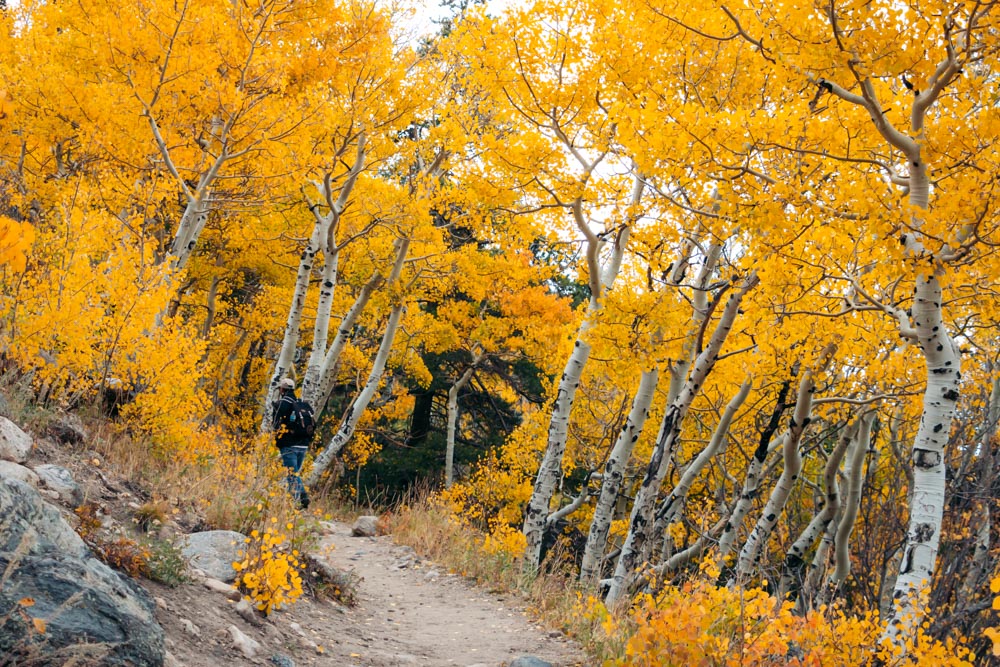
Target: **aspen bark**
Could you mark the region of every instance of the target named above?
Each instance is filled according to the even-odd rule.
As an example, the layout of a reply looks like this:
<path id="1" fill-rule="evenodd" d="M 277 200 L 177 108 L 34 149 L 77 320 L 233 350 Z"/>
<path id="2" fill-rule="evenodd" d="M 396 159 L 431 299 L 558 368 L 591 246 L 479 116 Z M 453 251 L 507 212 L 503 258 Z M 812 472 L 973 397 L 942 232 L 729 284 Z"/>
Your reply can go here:
<path id="1" fill-rule="evenodd" d="M 804 582 L 796 580 L 802 575 L 805 554 L 810 550 L 818 537 L 824 533 L 833 520 L 840 506 L 840 498 L 837 474 L 844 456 L 856 433 L 857 423 L 845 427 L 826 463 L 823 476 L 825 496 L 822 508 L 814 517 L 788 550 L 785 557 L 782 577 L 779 586 L 779 598 L 783 599 L 789 592 L 795 597 L 799 592 L 792 587 L 797 585 L 800 590 Z"/>
<path id="2" fill-rule="evenodd" d="M 483 356 L 480 352 L 473 359 L 472 363 L 452 386 L 449 390 L 447 405 L 447 426 L 445 468 L 445 488 L 451 488 L 454 480 L 454 454 L 458 415 L 458 396 L 461 390 L 467 385 Z"/>
<path id="3" fill-rule="evenodd" d="M 726 521 L 719 543 L 719 563 L 723 565 L 733 548 L 736 537 L 753 500 L 757 495 L 761 478 L 761 472 L 771 446 L 771 440 L 777 430 L 781 416 L 786 407 L 786 398 L 790 385 L 790 381 L 785 381 L 779 391 L 774 410 L 753 454 L 740 495 L 732 512 Z"/>
<path id="4" fill-rule="evenodd" d="M 863 478 L 863 465 L 870 441 L 872 415 L 863 417 L 848 460 L 847 475 L 847 487 L 842 516 L 837 529 L 835 540 L 835 568 L 830 580 L 831 589 L 836 589 L 845 581 L 850 571 L 849 541 L 856 521 L 861 499 L 861 490 Z"/>
<path id="5" fill-rule="evenodd" d="M 340 250 L 334 246 L 331 251 L 331 247 L 328 242 L 323 252 L 324 263 L 320 281 L 320 291 L 313 331 L 313 338 L 310 353 L 303 378 L 303 397 L 307 389 L 317 385 L 321 374 L 323 361 L 326 355 L 333 299 L 337 282 L 337 278 Z M 321 406 L 313 406 L 315 410 Z"/>
<path id="6" fill-rule="evenodd" d="M 313 232 L 301 256 L 280 350 L 270 377 L 261 412 L 263 414 L 261 432 L 269 432 L 272 428 L 268 414 L 271 405 L 277 400 L 279 381 L 292 370 L 294 355 L 299 339 L 299 331 L 303 309 L 305 305 L 311 272 L 323 230 L 321 225 L 318 221 L 314 226 Z"/>
<path id="7" fill-rule="evenodd" d="M 751 575 L 771 533 L 783 511 L 784 507 L 801 470 L 802 460 L 799 445 L 803 432 L 809 423 L 813 392 L 815 387 L 812 372 L 806 369 L 800 382 L 793 416 L 788 429 L 788 434 L 783 447 L 784 468 L 755 527 L 751 532 L 738 557 L 735 575 L 737 581 L 741 582 Z"/>
<path id="8" fill-rule="evenodd" d="M 361 288 L 354 302 L 339 324 L 333 341 L 323 358 L 318 374 L 307 375 L 303 383 L 302 392 L 302 399 L 312 405 L 318 414 L 322 411 L 331 392 L 335 381 L 340 356 L 345 348 L 357 320 L 369 303 L 372 293 L 383 283 L 383 277 L 377 270 Z"/>
<path id="9" fill-rule="evenodd" d="M 659 369 L 653 368 L 642 373 L 639 385 L 634 396 L 631 410 L 611 451 L 603 473 L 601 490 L 596 504 L 581 563 L 580 581 L 586 582 L 591 581 L 599 572 L 599 567 L 602 560 L 616 501 L 621 490 L 625 471 L 635 445 L 642 431 L 654 397 L 659 378 Z"/>
<path id="10" fill-rule="evenodd" d="M 623 227 L 616 238 L 612 252 L 603 269 L 599 266 L 598 255 L 602 243 L 584 219 L 581 200 L 577 199 L 572 208 L 577 226 L 587 239 L 587 256 L 591 293 L 584 319 L 579 328 L 573 350 L 563 371 L 552 408 L 546 448 L 536 476 L 532 494 L 527 506 L 522 531 L 526 539 L 525 559 L 528 564 L 536 569 L 540 564 L 542 543 L 550 507 L 561 473 L 572 406 L 583 370 L 589 358 L 591 348 L 587 340 L 587 333 L 596 324 L 604 293 L 612 288 L 621 266 L 631 230 L 631 221 Z M 639 205 L 644 187 L 642 179 L 636 176 L 631 200 L 632 206 Z"/>
<path id="11" fill-rule="evenodd" d="M 355 431 L 358 422 L 374 396 L 382 377 L 405 307 L 401 296 L 400 301 L 391 309 L 381 343 L 366 383 L 347 411 L 333 437 L 316 458 L 313 469 L 306 481 L 307 486 L 313 486 L 347 443 Z M 410 238 L 401 238 L 396 243 L 396 259 L 387 283 L 388 288 L 394 287 L 399 281 L 405 259 L 410 246 Z M 326 396 L 322 397 L 325 404 Z"/>
<path id="12" fill-rule="evenodd" d="M 335 201 L 333 197 L 333 186 L 329 172 L 325 177 L 321 189 L 329 210 L 326 216 L 321 218 L 313 206 L 314 214 L 325 230 L 321 243 L 324 255 L 324 262 L 311 350 L 303 380 L 302 398 L 311 404 L 318 415 L 324 406 L 316 403 L 315 389 L 320 382 L 327 353 L 327 346 L 333 299 L 337 283 L 340 254 L 348 241 L 339 245 L 338 234 L 341 218 L 359 176 L 364 169 L 366 156 L 366 134 L 362 131 L 358 134 L 355 160 Z"/>
<path id="13" fill-rule="evenodd" d="M 736 413 L 748 397 L 752 387 L 752 381 L 748 378 L 729 402 L 722 414 L 710 442 L 686 468 L 677 484 L 657 510 L 653 533 L 657 537 L 663 536 L 664 542 L 668 539 L 665 535 L 666 529 L 682 511 L 689 491 L 694 481 L 714 457 L 724 452 L 728 441 L 729 428 Z"/>
<path id="14" fill-rule="evenodd" d="M 609 607 L 616 603 L 626 592 L 627 580 L 633 576 L 640 564 L 638 560 L 652 529 L 654 504 L 668 467 L 668 462 L 680 434 L 682 424 L 690 406 L 717 360 L 721 348 L 733 326 L 741 303 L 746 294 L 758 284 L 759 280 L 754 271 L 744 282 L 736 293 L 730 295 L 717 325 L 708 343 L 698 356 L 692 368 L 691 375 L 677 399 L 667 408 L 647 470 L 636 496 L 630 517 L 630 524 L 605 601 Z"/>
<path id="15" fill-rule="evenodd" d="M 401 302 L 391 310 L 377 355 L 365 386 L 352 403 L 335 434 L 316 458 L 311 472 L 305 482 L 307 486 L 314 486 L 335 458 L 351 438 L 361 417 L 375 394 L 382 377 L 388 357 L 404 311 L 404 306 Z"/>
<path id="16" fill-rule="evenodd" d="M 943 320 L 943 296 L 939 275 L 943 274 L 948 248 L 938 257 L 926 249 L 921 240 L 922 219 L 919 212 L 929 209 L 930 179 L 922 151 L 926 139 L 924 128 L 926 113 L 946 88 L 962 74 L 959 50 L 965 58 L 976 45 L 963 43 L 957 51 L 952 44 L 928 81 L 927 87 L 914 96 L 910 110 L 909 133 L 900 132 L 889 120 L 870 78 L 859 79 L 860 96 L 824 78 L 816 83 L 830 93 L 862 108 L 868 113 L 874 126 L 888 144 L 905 156 L 908 169 L 909 202 L 914 213 L 909 223 L 909 230 L 900 236 L 915 275 L 915 286 L 910 314 L 892 305 L 875 304 L 898 320 L 901 336 L 917 343 L 924 355 L 927 381 L 923 398 L 922 416 L 911 452 L 913 479 L 907 540 L 893 593 L 894 613 L 883 634 L 899 647 L 905 646 L 905 637 L 911 636 L 923 615 L 919 602 L 919 594 L 933 579 L 943 516 L 945 483 L 944 446 L 950 435 L 959 393 L 961 359 L 956 345 Z M 946 38 L 951 39 L 951 25 L 946 22 Z"/>

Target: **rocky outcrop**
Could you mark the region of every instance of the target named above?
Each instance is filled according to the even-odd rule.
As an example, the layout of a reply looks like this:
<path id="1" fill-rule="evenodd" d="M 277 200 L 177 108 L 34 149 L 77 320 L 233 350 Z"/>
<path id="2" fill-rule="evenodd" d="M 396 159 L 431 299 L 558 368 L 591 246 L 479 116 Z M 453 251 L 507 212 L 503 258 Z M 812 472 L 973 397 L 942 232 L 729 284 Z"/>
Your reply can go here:
<path id="1" fill-rule="evenodd" d="M 140 665 L 161 666 L 164 660 L 164 634 L 154 617 L 154 604 L 143 589 L 96 559 L 54 506 L 46 502 L 27 484 L 11 478 L 0 478 L 0 572 L 7 575 L 0 593 L 0 619 L 6 619 L 0 627 L 0 655 L 34 659 L 41 664 L 64 664 L 74 657 L 82 663 L 112 666 Z M 33 601 L 26 607 L 25 599 Z"/>
<path id="2" fill-rule="evenodd" d="M 12 461 L 18 463 L 23 463 L 28 459 L 32 446 L 32 438 L 7 418 L 0 416 L 0 460 Z"/>
<path id="3" fill-rule="evenodd" d="M 209 577 L 224 582 L 233 582 L 237 574 L 231 564 L 238 560 L 240 552 L 245 548 L 245 535 L 234 531 L 216 530 L 193 533 L 185 537 L 182 546 L 182 554 L 188 559 L 191 566 L 200 570 Z"/>
<path id="4" fill-rule="evenodd" d="M 11 461 L 0 459 L 0 478 L 11 478 L 16 479 L 36 488 L 39 486 L 40 482 L 39 476 L 31 469 Z"/>

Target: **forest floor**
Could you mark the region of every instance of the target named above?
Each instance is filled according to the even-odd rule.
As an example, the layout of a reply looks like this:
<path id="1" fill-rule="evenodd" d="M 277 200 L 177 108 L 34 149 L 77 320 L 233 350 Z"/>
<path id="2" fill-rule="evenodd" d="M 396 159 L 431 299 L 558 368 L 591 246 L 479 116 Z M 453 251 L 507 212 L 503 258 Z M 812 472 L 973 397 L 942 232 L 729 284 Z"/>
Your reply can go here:
<path id="1" fill-rule="evenodd" d="M 353 537 L 349 525 L 331 522 L 319 550 L 337 568 L 355 572 L 357 604 L 351 608 L 331 601 L 303 599 L 285 610 L 278 610 L 256 627 L 246 622 L 235 611 L 235 604 L 222 595 L 190 583 L 173 589 L 143 581 L 144 586 L 158 599 L 158 618 L 167 633 L 169 649 L 179 664 L 189 667 L 216 667 L 220 665 L 281 664 L 357 667 L 394 667 L 402 665 L 425 667 L 499 667 L 520 656 L 533 656 L 559 667 L 587 664 L 582 650 L 558 632 L 548 631 L 533 621 L 526 610 L 511 596 L 486 590 L 419 558 L 411 548 L 395 545 L 391 536 Z M 262 645 L 254 658 L 248 659 L 233 646 L 228 628 L 231 624 Z M 182 618 L 197 626 L 196 635 Z M 285 656 L 291 660 L 285 663 L 273 656 Z"/>
<path id="2" fill-rule="evenodd" d="M 196 578 L 172 588 L 143 578 L 136 581 L 156 600 L 156 617 L 165 632 L 169 656 L 166 667 L 218 667 L 257 665 L 339 667 L 501 667 L 522 656 L 533 656 L 556 667 L 587 666 L 584 651 L 561 633 L 545 628 L 533 619 L 520 598 L 476 585 L 469 579 L 420 558 L 411 547 L 395 545 L 392 536 L 354 537 L 348 524 L 322 520 L 323 536 L 311 554 L 342 572 L 349 572 L 356 604 L 350 607 L 321 596 L 304 595 L 291 606 L 274 611 L 269 617 L 247 611 L 238 613 L 233 591 L 224 586 L 215 591 Z M 129 525 L 140 502 L 149 501 L 149 492 L 106 466 L 102 455 L 93 451 L 71 451 L 45 439 L 38 439 L 30 463 L 54 463 L 70 469 L 88 501 L 95 504 L 114 526 Z M 176 525 L 179 534 L 197 528 L 193 517 Z M 77 525 L 71 506 L 61 504 L 68 521 Z"/>

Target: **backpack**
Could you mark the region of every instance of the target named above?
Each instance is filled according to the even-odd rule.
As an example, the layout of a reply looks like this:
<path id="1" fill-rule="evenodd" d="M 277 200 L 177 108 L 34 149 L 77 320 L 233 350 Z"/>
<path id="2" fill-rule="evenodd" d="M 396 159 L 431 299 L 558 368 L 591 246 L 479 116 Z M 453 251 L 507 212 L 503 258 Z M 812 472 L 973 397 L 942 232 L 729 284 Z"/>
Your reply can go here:
<path id="1" fill-rule="evenodd" d="M 292 408 L 284 424 L 288 434 L 292 437 L 298 440 L 311 440 L 315 432 L 315 425 L 314 412 L 311 406 L 306 401 L 290 398 L 293 403 Z"/>

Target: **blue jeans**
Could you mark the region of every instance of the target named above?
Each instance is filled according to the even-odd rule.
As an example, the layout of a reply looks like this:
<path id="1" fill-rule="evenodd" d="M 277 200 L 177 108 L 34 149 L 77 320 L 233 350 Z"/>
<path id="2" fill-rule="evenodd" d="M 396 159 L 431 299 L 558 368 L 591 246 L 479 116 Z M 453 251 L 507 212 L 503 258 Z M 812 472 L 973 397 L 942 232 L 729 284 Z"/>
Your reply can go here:
<path id="1" fill-rule="evenodd" d="M 279 449 L 282 463 L 289 471 L 286 480 L 289 492 L 300 507 L 307 507 L 309 503 L 308 495 L 299 474 L 307 451 L 306 447 L 293 446 L 285 448 Z"/>

